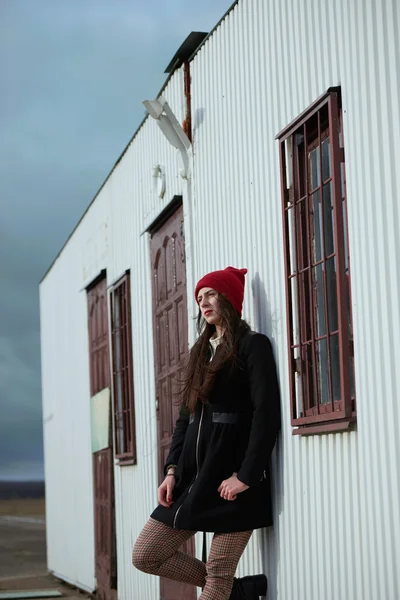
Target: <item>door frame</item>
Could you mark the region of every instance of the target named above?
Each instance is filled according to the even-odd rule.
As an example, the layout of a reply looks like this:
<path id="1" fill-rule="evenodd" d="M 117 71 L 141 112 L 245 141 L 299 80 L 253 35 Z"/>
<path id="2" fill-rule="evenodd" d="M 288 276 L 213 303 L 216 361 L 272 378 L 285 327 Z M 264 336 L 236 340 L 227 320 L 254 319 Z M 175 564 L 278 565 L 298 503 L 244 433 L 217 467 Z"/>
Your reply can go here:
<path id="1" fill-rule="evenodd" d="M 158 381 L 157 374 L 157 329 L 154 288 L 153 279 L 153 258 L 152 239 L 171 219 L 175 218 L 177 212 L 181 210 L 182 228 L 181 235 L 185 246 L 185 238 L 183 229 L 184 223 L 184 210 L 182 196 L 175 196 L 172 200 L 146 230 L 149 234 L 150 267 L 151 285 L 153 337 L 154 372 L 155 390 L 157 396 Z M 160 423 L 159 408 L 157 405 L 158 400 L 155 398 L 156 405 L 157 435 L 157 479 L 158 483 L 162 466 L 160 463 Z M 185 254 L 185 302 L 186 308 L 185 321 L 186 333 L 185 331 L 186 353 L 188 352 L 189 328 L 188 309 L 186 263 L 186 252 Z M 195 535 L 187 543 L 186 550 L 195 557 Z M 184 597 L 190 600 L 195 600 L 197 596 L 195 586 L 193 586 L 193 596 L 189 596 L 187 590 Z M 160 577 L 160 594 L 161 600 L 164 598 L 161 596 L 162 584 Z M 177 586 L 177 581 L 173 583 Z"/>
<path id="2" fill-rule="evenodd" d="M 95 560 L 95 577 L 97 585 L 97 595 L 100 600 L 117 600 L 117 554 L 115 508 L 114 456 L 114 444 L 112 410 L 112 384 L 110 338 L 109 307 L 109 298 L 106 269 L 104 269 L 85 287 L 86 295 L 88 338 L 89 378 L 90 386 L 90 398 L 100 390 L 94 391 L 91 350 L 91 326 L 89 310 L 89 304 L 90 294 L 100 283 L 104 281 L 105 314 L 104 321 L 106 328 L 106 340 L 108 368 L 104 374 L 107 384 L 103 389 L 108 387 L 110 391 L 109 434 L 109 446 L 97 452 L 92 453 L 93 491 L 93 499 L 95 544 L 94 548 Z M 104 490 L 98 475 L 100 464 L 105 461 L 108 463 L 106 476 L 109 477 L 110 492 L 109 496 L 110 500 L 108 507 L 110 517 L 105 526 L 101 519 L 103 511 L 99 508 L 102 503 L 101 495 Z M 109 553 L 109 584 L 104 585 L 104 572 L 101 567 L 104 561 L 99 549 L 107 532 L 111 539 Z"/>

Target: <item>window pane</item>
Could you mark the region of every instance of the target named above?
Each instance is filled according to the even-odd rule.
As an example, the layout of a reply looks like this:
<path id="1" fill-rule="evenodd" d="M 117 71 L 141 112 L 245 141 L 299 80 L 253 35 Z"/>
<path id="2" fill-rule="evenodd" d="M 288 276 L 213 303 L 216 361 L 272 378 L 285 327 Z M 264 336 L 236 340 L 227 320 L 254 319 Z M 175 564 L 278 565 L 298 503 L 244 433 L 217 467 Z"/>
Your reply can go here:
<path id="1" fill-rule="evenodd" d="M 117 431 L 118 453 L 125 453 L 124 419 L 124 415 L 122 403 L 123 396 L 122 393 L 122 376 L 121 372 L 117 372 L 116 377 L 116 396 L 117 412 L 116 419 Z"/>
<path id="2" fill-rule="evenodd" d="M 312 299 L 310 296 L 310 271 L 308 270 L 301 274 L 299 280 L 300 284 L 301 304 L 301 308 L 300 306 L 302 312 L 300 317 L 302 326 L 302 342 L 308 341 L 312 341 L 312 330 L 311 325 L 312 321 L 313 309 Z"/>
<path id="3" fill-rule="evenodd" d="M 315 304 L 315 316 L 316 320 L 317 338 L 327 334 L 326 327 L 326 312 L 324 292 L 324 264 L 322 263 L 313 269 L 314 277 L 314 290 L 315 296 L 314 300 Z"/>
<path id="4" fill-rule="evenodd" d="M 117 415 L 117 423 L 118 445 L 120 453 L 124 452 L 124 422 L 123 418 L 124 414 L 124 408 L 123 403 L 124 401 L 122 389 L 123 385 L 122 378 L 122 374 L 121 370 L 117 370 L 115 377 L 115 388 Z M 120 354 L 119 341 L 115 343 L 118 349 L 116 354 Z M 120 334 L 118 331 L 118 340 L 120 340 Z"/>
<path id="5" fill-rule="evenodd" d="M 342 211 L 343 223 L 344 245 L 344 252 L 345 268 L 345 272 L 348 276 L 349 262 L 348 246 L 347 241 L 347 226 L 346 211 L 346 207 L 344 199 L 342 201 Z"/>
<path id="6" fill-rule="evenodd" d="M 344 163 L 340 163 L 341 181 L 341 196 L 343 200 L 345 197 L 345 167 Z"/>
<path id="7" fill-rule="evenodd" d="M 332 387 L 333 391 L 333 397 L 334 401 L 338 401 L 341 399 L 340 382 L 340 369 L 339 346 L 339 338 L 338 334 L 337 334 L 330 337 L 331 366 Z"/>
<path id="8" fill-rule="evenodd" d="M 350 297 L 349 282 L 349 277 L 348 273 L 347 273 L 344 279 L 345 284 L 345 288 L 344 292 L 346 300 L 345 304 L 347 313 L 348 333 L 349 340 L 353 341 L 353 331 L 351 315 Z"/>
<path id="9" fill-rule="evenodd" d="M 307 395 L 305 399 L 306 404 L 305 409 L 312 408 L 316 405 L 316 391 L 314 385 L 313 368 L 314 364 L 313 349 L 312 343 L 303 347 L 304 357 L 304 370 L 305 392 Z"/>
<path id="10" fill-rule="evenodd" d="M 298 306 L 297 283 L 297 277 L 293 277 L 288 284 L 291 286 L 292 302 L 292 308 L 291 306 L 292 311 L 293 333 L 293 344 L 300 344 L 299 333 L 299 323 Z"/>
<path id="11" fill-rule="evenodd" d="M 304 136 L 301 132 L 294 135 L 295 161 L 295 172 L 296 180 L 295 185 L 297 192 L 298 199 L 306 195 L 306 170 L 304 146 Z"/>
<path id="12" fill-rule="evenodd" d="M 125 350 L 124 354 L 125 358 L 124 369 L 123 373 L 125 390 L 126 395 L 125 406 L 129 411 L 131 407 L 130 404 L 131 397 L 129 387 L 129 350 L 128 345 L 130 341 L 128 338 L 128 326 L 129 325 L 125 324 L 124 331 L 124 340 Z"/>
<path id="13" fill-rule="evenodd" d="M 114 323 L 115 333 L 115 369 L 117 373 L 120 372 L 122 367 L 121 362 L 121 336 L 119 316 L 119 298 L 115 295 L 114 302 L 114 315 L 115 319 Z"/>
<path id="14" fill-rule="evenodd" d="M 113 295 L 113 320 L 114 328 L 117 329 L 120 325 L 120 316 L 119 295 L 117 291 L 115 291 Z"/>
<path id="15" fill-rule="evenodd" d="M 336 276 L 336 259 L 337 258 L 333 257 L 326 261 L 327 290 L 328 302 L 328 310 L 329 328 L 330 332 L 337 331 L 338 329 L 338 314 L 337 299 Z"/>
<path id="16" fill-rule="evenodd" d="M 330 138 L 325 138 L 322 142 L 321 147 L 322 145 L 322 176 L 323 182 L 331 177 L 331 173 L 330 150 Z"/>
<path id="17" fill-rule="evenodd" d="M 320 186 L 320 149 L 318 145 L 315 149 L 311 150 L 308 154 L 308 159 L 309 181 L 309 190 L 310 192 L 319 186 Z"/>
<path id="18" fill-rule="evenodd" d="M 354 372 L 354 357 L 350 356 L 350 387 L 351 397 L 354 398 L 355 396 L 355 391 Z"/>
<path id="19" fill-rule="evenodd" d="M 126 446 L 125 452 L 129 452 L 131 448 L 132 436 L 131 416 L 131 412 L 129 409 L 125 412 L 124 425 L 124 430 Z"/>
<path id="20" fill-rule="evenodd" d="M 285 159 L 286 169 L 286 188 L 293 191 L 292 182 L 293 184 L 292 161 L 292 138 L 289 138 L 284 144 Z"/>
<path id="21" fill-rule="evenodd" d="M 333 215 L 332 192 L 332 183 L 330 182 L 323 186 L 323 195 L 324 217 L 324 224 L 325 246 L 325 257 L 326 257 L 334 253 L 335 249 L 334 242 L 334 232 Z"/>
<path id="22" fill-rule="evenodd" d="M 316 346 L 317 350 L 318 374 L 318 378 L 319 398 L 320 404 L 326 404 L 330 403 L 329 375 L 328 374 L 328 352 L 327 339 L 323 339 L 318 342 Z"/>
<path id="23" fill-rule="evenodd" d="M 287 212 L 288 225 L 289 245 L 290 272 L 290 274 L 294 274 L 296 271 L 296 250 L 294 220 L 294 210 L 295 210 L 292 206 Z"/>
<path id="24" fill-rule="evenodd" d="M 311 200 L 313 212 L 313 238 L 312 242 L 313 250 L 313 263 L 317 262 L 322 259 L 323 242 L 322 231 L 322 212 L 320 194 L 320 189 L 311 196 Z"/>
<path id="25" fill-rule="evenodd" d="M 304 268 L 308 266 L 309 262 L 308 257 L 308 240 L 307 233 L 308 229 L 307 222 L 307 208 L 306 201 L 302 200 L 296 207 L 297 231 L 296 230 L 297 240 L 297 247 L 299 254 L 298 259 L 300 268 Z"/>
<path id="26" fill-rule="evenodd" d="M 294 376 L 294 380 L 295 392 L 296 403 L 297 415 L 299 415 L 304 412 L 303 401 L 303 397 L 301 381 L 301 374 L 297 371 Z M 300 348 L 294 348 L 294 357 L 295 361 L 300 358 Z"/>

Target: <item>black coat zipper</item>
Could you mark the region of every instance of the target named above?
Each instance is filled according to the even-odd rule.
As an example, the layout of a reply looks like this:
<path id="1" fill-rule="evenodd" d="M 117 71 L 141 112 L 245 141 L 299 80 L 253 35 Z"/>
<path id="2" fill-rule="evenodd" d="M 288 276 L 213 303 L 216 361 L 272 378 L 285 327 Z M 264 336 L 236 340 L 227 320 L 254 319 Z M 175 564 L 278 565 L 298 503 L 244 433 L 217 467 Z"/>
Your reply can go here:
<path id="1" fill-rule="evenodd" d="M 199 426 L 196 443 L 196 476 L 187 493 L 186 497 L 188 496 L 199 474 L 199 443 L 202 424 L 203 419 L 204 405 L 203 403 L 202 406 L 201 415 L 200 419 Z M 173 521 L 173 528 L 177 528 L 176 525 L 177 518 L 180 511 L 183 505 L 184 501 L 183 501 L 181 505 L 177 510 Z"/>

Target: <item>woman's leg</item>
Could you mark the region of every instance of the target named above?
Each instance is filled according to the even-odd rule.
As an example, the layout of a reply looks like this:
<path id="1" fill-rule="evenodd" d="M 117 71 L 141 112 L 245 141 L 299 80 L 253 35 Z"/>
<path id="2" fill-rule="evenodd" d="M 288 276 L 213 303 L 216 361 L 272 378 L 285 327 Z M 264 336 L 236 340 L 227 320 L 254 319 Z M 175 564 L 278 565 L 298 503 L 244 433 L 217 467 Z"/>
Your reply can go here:
<path id="1" fill-rule="evenodd" d="M 207 573 L 205 586 L 199 600 L 229 600 L 233 585 L 235 571 L 240 558 L 251 536 L 252 531 L 246 531 L 244 532 L 239 532 L 220 534 L 214 534 L 209 557 L 206 567 Z"/>
<path id="2" fill-rule="evenodd" d="M 205 586 L 206 568 L 203 562 L 183 552 L 179 552 L 178 548 L 197 532 L 184 530 L 174 529 L 160 522 L 150 518 L 140 534 L 133 549 L 132 560 L 134 566 L 141 571 L 202 587 Z"/>

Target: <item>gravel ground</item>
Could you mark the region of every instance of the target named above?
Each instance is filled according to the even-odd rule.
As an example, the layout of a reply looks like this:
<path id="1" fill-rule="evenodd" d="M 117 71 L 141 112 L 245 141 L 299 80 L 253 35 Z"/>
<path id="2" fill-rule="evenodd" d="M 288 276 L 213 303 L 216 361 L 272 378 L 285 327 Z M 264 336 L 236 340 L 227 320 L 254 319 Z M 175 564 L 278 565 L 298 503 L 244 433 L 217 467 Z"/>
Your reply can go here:
<path id="1" fill-rule="evenodd" d="M 45 513 L 45 501 L 43 498 L 33 499 L 24 499 L 17 498 L 13 499 L 0 499 L 0 516 L 39 516 L 44 517 Z"/>
<path id="2" fill-rule="evenodd" d="M 45 521 L 44 516 L 30 516 L 2 515 L 0 518 L 0 578 L 8 578 L 21 576 L 45 574 L 47 572 L 46 563 L 46 550 Z"/>
<path id="3" fill-rule="evenodd" d="M 6 591 L 58 589 L 64 596 L 59 600 L 85 600 L 91 596 L 81 592 L 75 588 L 64 583 L 47 573 L 46 554 L 46 539 L 44 509 L 44 502 L 30 500 L 26 501 L 0 501 L 0 591 Z"/>

